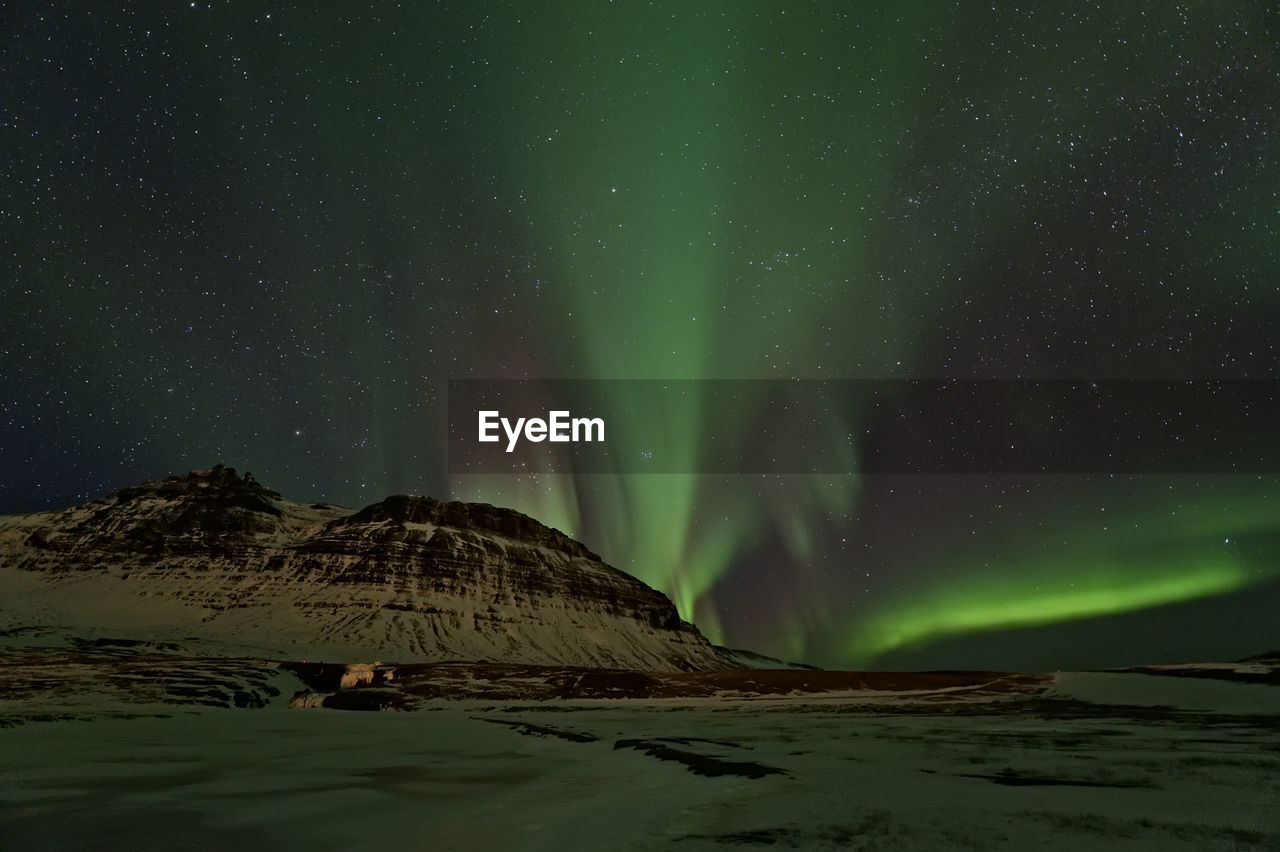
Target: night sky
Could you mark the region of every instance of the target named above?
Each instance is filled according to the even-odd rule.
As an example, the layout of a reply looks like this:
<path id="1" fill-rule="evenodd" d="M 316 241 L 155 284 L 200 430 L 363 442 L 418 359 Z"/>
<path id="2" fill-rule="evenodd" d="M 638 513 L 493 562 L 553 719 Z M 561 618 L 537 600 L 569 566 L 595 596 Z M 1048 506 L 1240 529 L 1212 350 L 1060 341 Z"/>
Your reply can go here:
<path id="1" fill-rule="evenodd" d="M 281 4 L 204 2 L 9 3 L 0 14 L 0 513 L 62 508 L 146 479 L 225 462 L 291 497 L 360 506 L 400 491 L 513 506 L 580 538 L 609 561 L 662 590 L 715 641 L 830 666 L 1055 668 L 1246 656 L 1280 646 L 1280 477 L 1246 470 L 1229 475 L 447 475 L 445 386 L 450 379 L 1280 378 L 1280 13 L 1273 2 L 959 4 L 531 2 Z M 707 422 L 652 422 L 655 440 L 695 453 Z M 857 433 L 862 415 L 843 412 L 832 434 Z"/>

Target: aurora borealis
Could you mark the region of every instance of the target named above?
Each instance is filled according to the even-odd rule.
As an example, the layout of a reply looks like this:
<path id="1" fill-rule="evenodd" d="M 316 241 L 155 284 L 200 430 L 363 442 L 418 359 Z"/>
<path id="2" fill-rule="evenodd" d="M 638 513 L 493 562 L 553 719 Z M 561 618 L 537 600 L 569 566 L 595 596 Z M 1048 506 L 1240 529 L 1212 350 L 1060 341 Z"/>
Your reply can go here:
<path id="1" fill-rule="evenodd" d="M 513 506 L 567 532 L 666 594 L 715 641 L 830 666 L 1069 667 L 1244 655 L 1280 645 L 1271 615 L 1280 605 L 1280 483 L 1274 475 L 801 475 L 593 474 L 447 476 L 444 453 L 446 383 L 452 379 L 1280 378 L 1280 19 L 1273 3 L 969 4 L 486 3 L 309 5 L 200 3 L 22 4 L 1 14 L 4 272 L 0 343 L 0 512 L 66 506 L 148 478 L 225 461 L 292 497 L 361 505 L 402 490 Z M 637 411 L 654 450 L 692 457 L 705 445 L 708 414 L 694 406 L 678 422 Z M 825 424 L 834 446 L 863 434 L 876 413 L 795 409 L 777 415 Z M 1188 435 L 1185 453 L 1208 451 L 1216 435 Z"/>

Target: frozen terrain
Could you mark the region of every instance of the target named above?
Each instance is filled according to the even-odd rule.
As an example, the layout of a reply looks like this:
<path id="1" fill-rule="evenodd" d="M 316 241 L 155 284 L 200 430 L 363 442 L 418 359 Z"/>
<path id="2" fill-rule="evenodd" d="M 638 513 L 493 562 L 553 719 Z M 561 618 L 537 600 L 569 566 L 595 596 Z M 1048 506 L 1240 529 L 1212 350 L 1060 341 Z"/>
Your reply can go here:
<path id="1" fill-rule="evenodd" d="M 311 849 L 723 849 L 763 847 L 833 849 L 1278 849 L 1280 841 L 1280 690 L 1270 685 L 1131 673 L 1076 673 L 1014 681 L 1010 689 L 937 686 L 909 675 L 863 676 L 862 688 L 825 692 L 723 692 L 720 697 L 569 700 L 419 699 L 417 712 L 349 712 L 289 705 L 290 690 L 308 691 L 289 671 L 242 662 L 231 674 L 236 683 L 258 684 L 264 707 L 227 710 L 192 704 L 178 692 L 139 704 L 134 718 L 117 718 L 128 706 L 121 700 L 44 722 L 67 696 L 24 701 L 11 692 L 0 744 L 0 849 L 306 848 Z M 378 688 L 365 678 L 348 678 L 349 693 Z M 482 684 L 486 676 L 472 668 L 465 677 Z"/>

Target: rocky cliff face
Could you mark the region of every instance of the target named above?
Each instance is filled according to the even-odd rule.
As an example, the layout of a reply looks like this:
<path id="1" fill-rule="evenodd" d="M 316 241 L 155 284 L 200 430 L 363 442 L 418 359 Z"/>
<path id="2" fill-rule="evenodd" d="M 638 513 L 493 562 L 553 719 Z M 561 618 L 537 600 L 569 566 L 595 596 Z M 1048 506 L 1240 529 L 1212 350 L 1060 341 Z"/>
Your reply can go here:
<path id="1" fill-rule="evenodd" d="M 0 631 L 44 629 L 78 636 L 108 635 L 235 647 L 246 653 L 315 659 L 471 660 L 663 670 L 731 669 L 735 665 L 679 616 L 667 597 L 606 564 L 578 542 L 519 513 L 482 504 L 448 503 L 421 497 L 398 495 L 355 512 L 331 504 L 297 504 L 230 469 L 218 467 L 128 488 L 102 500 L 61 511 L 0 518 Z"/>

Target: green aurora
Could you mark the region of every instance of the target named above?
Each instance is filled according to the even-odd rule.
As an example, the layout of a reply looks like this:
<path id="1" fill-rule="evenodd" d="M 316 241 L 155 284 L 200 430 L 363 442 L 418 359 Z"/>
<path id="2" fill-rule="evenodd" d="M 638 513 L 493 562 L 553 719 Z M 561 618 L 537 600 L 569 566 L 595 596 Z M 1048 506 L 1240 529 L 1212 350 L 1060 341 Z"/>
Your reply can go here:
<path id="1" fill-rule="evenodd" d="M 1274 559 L 1258 556 L 1274 545 L 1254 548 L 1245 543 L 1273 540 L 1280 529 L 1270 497 L 1276 486 L 1274 479 L 1219 477 L 1190 484 L 1177 477 L 1149 477 L 1109 491 L 1101 505 L 1116 499 L 1118 490 L 1140 499 L 1109 521 L 1098 506 L 1090 506 L 1089 519 L 1057 517 L 1050 533 L 1041 521 L 1038 534 L 1012 529 L 993 531 L 1000 548 L 951 545 L 949 554 L 936 553 L 933 562 L 945 566 L 945 574 L 923 584 L 915 593 L 871 612 L 856 620 L 845 633 L 844 659 L 856 666 L 870 663 L 883 653 L 957 635 L 1093 618 L 1244 590 L 1280 576 Z"/>
<path id="2" fill-rule="evenodd" d="M 540 375 L 595 378 L 866 377 L 942 371 L 925 351 L 929 328 L 1008 246 L 1009 229 L 1040 237 L 1041 224 L 1025 221 L 1069 205 L 1090 179 L 1073 172 L 1115 152 L 1114 136 L 1133 132 L 1131 98 L 1156 100 L 1178 96 L 1165 56 L 1170 43 L 1205 56 L 1215 54 L 1211 4 L 1189 6 L 1179 27 L 1140 41 L 1146 9 L 1076 14 L 1063 8 L 990 20 L 926 7 L 898 14 L 859 8 L 742 17 L 729 3 L 696 8 L 594 5 L 555 39 L 507 37 L 528 46 L 508 64 L 520 137 L 533 140 L 508 163 L 510 181 L 529 187 L 530 238 L 550 259 L 543 284 L 569 330 L 548 355 Z M 621 474 L 610 477 L 543 476 L 521 484 L 458 483 L 464 497 L 508 502 L 587 539 L 623 567 L 672 596 L 681 612 L 717 641 L 726 641 L 717 591 L 765 527 L 781 537 L 782 617 L 750 639 L 775 653 L 868 666 L 883 652 L 952 635 L 1100 616 L 1239 590 L 1275 575 L 1197 546 L 1170 551 L 1163 536 L 1117 550 L 1099 542 L 1027 557 L 1004 541 L 987 543 L 1000 557 L 975 571 L 954 554 L 934 553 L 935 570 L 857 607 L 841 605 L 813 564 L 818 539 L 859 513 L 860 477 L 724 477 Z M 683 422 L 645 422 L 641 430 L 668 454 L 695 455 L 707 431 L 705 416 Z M 1080 364 L 1026 360 L 1042 374 L 1090 374 L 1099 361 L 1087 345 Z M 555 25 L 532 10 L 518 25 L 521 32 L 542 33 Z M 982 365 L 996 375 L 1025 375 L 1023 363 Z M 1078 537 L 1069 520 L 1049 512 L 1054 533 Z M 859 431 L 858 422 L 832 422 L 833 440 Z M 1187 277 L 1170 259 L 1145 274 Z M 1208 542 L 1235 526 L 1228 522 L 1202 530 Z M 611 507 L 585 521 L 583 502 Z M 1140 361 L 1119 365 L 1119 374 L 1142 374 Z M 859 574 L 856 552 L 845 569 Z"/>

